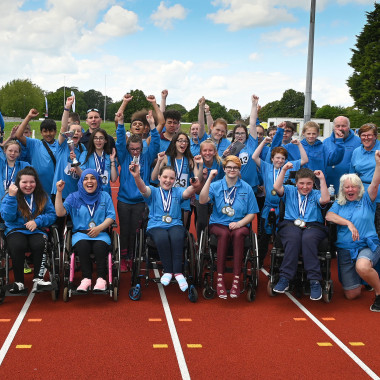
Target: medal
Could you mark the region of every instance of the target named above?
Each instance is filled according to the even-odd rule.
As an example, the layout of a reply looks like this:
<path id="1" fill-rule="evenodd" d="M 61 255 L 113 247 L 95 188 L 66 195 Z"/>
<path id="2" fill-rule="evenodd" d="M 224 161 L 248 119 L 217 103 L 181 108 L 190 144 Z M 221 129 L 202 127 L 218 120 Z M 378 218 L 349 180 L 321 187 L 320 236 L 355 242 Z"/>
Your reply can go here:
<path id="1" fill-rule="evenodd" d="M 90 229 L 96 227 L 96 223 L 92 220 L 91 220 L 88 225 L 88 226 Z"/>
<path id="2" fill-rule="evenodd" d="M 305 228 L 306 226 L 306 225 L 305 221 L 304 221 L 300 219 L 296 219 L 294 222 L 294 225 L 301 228 Z"/>
<path id="3" fill-rule="evenodd" d="M 163 208 L 163 210 L 166 215 L 163 215 L 162 217 L 162 221 L 169 224 L 170 223 L 171 223 L 173 219 L 169 214 L 170 209 L 172 200 L 172 190 L 171 188 L 168 192 L 167 198 L 165 200 L 165 194 L 160 186 L 160 191 Z"/>
<path id="4" fill-rule="evenodd" d="M 234 186 L 229 193 L 228 190 L 225 190 L 224 193 L 224 199 L 225 203 L 229 206 L 224 206 L 222 209 L 222 213 L 230 217 L 234 216 L 235 212 L 235 211 L 232 206 L 234 202 L 236 196 L 237 190 L 236 186 Z"/>
<path id="5" fill-rule="evenodd" d="M 172 222 L 172 218 L 171 216 L 167 214 L 168 215 L 164 215 L 162 218 L 162 221 L 169 224 Z"/>
<path id="6" fill-rule="evenodd" d="M 275 183 L 280 173 L 282 168 L 279 168 L 276 173 L 276 170 L 273 166 L 273 183 Z M 273 194 L 274 189 L 273 191 L 272 189 L 272 195 L 276 195 L 277 194 Z"/>
<path id="7" fill-rule="evenodd" d="M 276 196 L 277 194 L 277 193 L 273 188 L 271 191 L 271 195 Z"/>
<path id="8" fill-rule="evenodd" d="M 107 176 L 103 175 L 101 178 L 102 180 L 102 182 L 105 186 L 107 183 Z"/>
<path id="9" fill-rule="evenodd" d="M 104 151 L 103 151 L 101 156 L 98 156 L 96 152 L 94 152 L 94 159 L 96 167 L 96 170 L 101 178 L 103 184 L 106 184 L 107 182 L 107 177 L 103 175 L 105 170 L 105 164 Z"/>
<path id="10" fill-rule="evenodd" d="M 225 205 L 222 209 L 222 213 L 225 214 L 227 214 L 226 210 L 226 206 Z"/>
<path id="11" fill-rule="evenodd" d="M 33 194 L 31 194 L 30 199 L 30 204 L 24 196 L 24 199 L 29 209 L 31 215 L 32 215 L 33 201 Z"/>
<path id="12" fill-rule="evenodd" d="M 234 209 L 230 206 L 227 206 L 225 209 L 226 213 L 229 217 L 233 216 L 235 213 Z"/>
<path id="13" fill-rule="evenodd" d="M 87 206 L 88 210 L 90 214 L 91 218 L 93 217 L 95 209 L 95 203 L 92 208 L 88 205 Z M 92 218 L 91 220 L 88 225 L 89 228 L 92 228 L 96 227 L 96 224 Z"/>

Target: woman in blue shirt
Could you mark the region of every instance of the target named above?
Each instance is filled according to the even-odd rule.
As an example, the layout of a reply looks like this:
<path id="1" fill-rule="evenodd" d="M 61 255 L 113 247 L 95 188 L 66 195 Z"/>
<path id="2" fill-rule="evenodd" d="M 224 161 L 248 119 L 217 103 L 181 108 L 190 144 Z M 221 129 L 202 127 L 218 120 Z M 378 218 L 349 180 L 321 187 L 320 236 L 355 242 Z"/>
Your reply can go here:
<path id="1" fill-rule="evenodd" d="M 163 265 L 164 273 L 160 281 L 166 287 L 169 283 L 174 275 L 182 291 L 187 291 L 188 284 L 182 273 L 183 251 L 185 234 L 185 230 L 181 218 L 181 203 L 183 199 L 188 199 L 194 194 L 200 183 L 199 179 L 196 178 L 192 185 L 186 188 L 178 187 L 174 187 L 176 179 L 176 173 L 173 167 L 164 166 L 160 169 L 158 177 L 159 183 L 159 187 L 147 186 L 140 176 L 140 166 L 136 163 L 132 162 L 130 166 L 130 173 L 134 178 L 137 188 L 141 193 L 149 207 L 149 219 L 147 228 L 147 232 L 152 238 L 156 245 L 158 253 Z"/>
<path id="2" fill-rule="evenodd" d="M 376 312 L 380 312 L 380 285 L 379 274 L 374 268 L 379 261 L 380 257 L 380 242 L 375 228 L 374 221 L 376 206 L 376 199 L 380 182 L 380 150 L 375 151 L 375 168 L 372 180 L 366 191 L 362 182 L 356 174 L 346 174 L 341 177 L 338 198 L 328 212 L 326 218 L 328 220 L 338 224 L 338 231 L 336 245 L 338 249 L 338 261 L 341 281 L 343 286 L 345 297 L 348 299 L 354 299 L 360 296 L 361 292 L 361 278 L 374 288 L 375 292 L 375 300 L 370 310 Z"/>
<path id="3" fill-rule="evenodd" d="M 63 204 L 62 195 L 65 185 L 64 181 L 61 180 L 57 182 L 57 192 L 55 202 L 55 207 L 57 216 L 62 217 L 68 214 L 71 216 L 73 226 L 72 247 L 79 257 L 82 271 L 82 280 L 80 285 L 76 290 L 85 292 L 91 287 L 92 277 L 92 265 L 90 254 L 93 253 L 95 257 L 97 272 L 97 280 L 93 290 L 105 291 L 107 287 L 106 274 L 106 260 L 111 242 L 109 234 L 106 231 L 116 219 L 115 210 L 113 204 L 112 199 L 108 193 L 102 190 L 102 182 L 97 171 L 93 169 L 86 169 L 82 173 L 78 183 L 78 191 L 70 194 Z"/>
<path id="4" fill-rule="evenodd" d="M 16 178 L 15 183 L 10 185 L 8 194 L 5 196 L 1 205 L 1 215 L 4 220 L 6 227 L 5 233 L 7 242 L 8 249 L 12 258 L 12 265 L 14 273 L 15 282 L 10 292 L 18 293 L 24 289 L 24 260 L 26 252 L 31 251 L 33 257 L 34 269 L 34 277 L 33 282 L 38 286 L 47 286 L 52 283 L 43 280 L 45 269 L 45 265 L 47 252 L 46 235 L 40 228 L 49 226 L 55 222 L 56 216 L 53 205 L 49 197 L 44 190 L 40 182 L 36 171 L 32 167 L 28 166 L 18 172 Z"/>
<path id="5" fill-rule="evenodd" d="M 210 217 L 209 228 L 210 234 L 214 234 L 218 237 L 217 252 L 217 293 L 220 298 L 227 299 L 227 294 L 223 276 L 226 257 L 228 252 L 229 242 L 232 240 L 234 261 L 233 269 L 234 277 L 230 294 L 231 298 L 237 298 L 240 294 L 240 279 L 241 267 L 244 250 L 244 237 L 249 235 L 249 226 L 258 210 L 257 203 L 251 186 L 239 178 L 240 176 L 241 162 L 236 156 L 227 156 L 223 162 L 223 168 L 225 173 L 225 177 L 218 181 L 211 183 L 218 173 L 217 170 L 212 170 L 200 194 L 199 200 L 201 204 L 211 202 L 213 205 L 213 211 Z"/>

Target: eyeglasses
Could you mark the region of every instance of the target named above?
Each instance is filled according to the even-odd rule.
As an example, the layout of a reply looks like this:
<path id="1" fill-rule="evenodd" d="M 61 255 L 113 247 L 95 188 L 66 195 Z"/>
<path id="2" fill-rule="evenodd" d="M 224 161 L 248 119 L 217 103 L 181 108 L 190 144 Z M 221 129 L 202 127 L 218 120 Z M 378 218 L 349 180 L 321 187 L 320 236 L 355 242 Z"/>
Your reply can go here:
<path id="1" fill-rule="evenodd" d="M 285 128 L 284 133 L 291 133 L 294 131 L 290 129 L 286 129 Z"/>
<path id="2" fill-rule="evenodd" d="M 246 133 L 244 132 L 235 132 L 235 135 L 238 136 L 246 135 Z"/>
<path id="3" fill-rule="evenodd" d="M 95 108 L 90 108 L 92 109 L 88 109 L 86 113 L 88 114 L 90 112 L 95 111 L 93 112 L 98 112 L 100 115 L 100 111 L 99 110 Z"/>
<path id="4" fill-rule="evenodd" d="M 104 136 L 100 136 L 100 137 L 95 136 L 93 140 L 104 141 L 105 139 L 105 137 Z"/>
<path id="5" fill-rule="evenodd" d="M 224 168 L 229 171 L 238 171 L 239 169 L 239 167 L 235 167 L 227 166 Z"/>
<path id="6" fill-rule="evenodd" d="M 182 143 L 188 144 L 188 141 L 183 139 L 179 139 L 176 141 L 180 144 L 184 144 Z"/>
<path id="7" fill-rule="evenodd" d="M 137 148 L 129 148 L 130 151 L 136 151 L 136 152 L 141 150 L 141 147 Z"/>
<path id="8" fill-rule="evenodd" d="M 362 134 L 361 136 L 360 134 L 360 138 L 366 139 L 370 139 L 376 136 L 374 134 L 370 134 L 366 135 Z"/>

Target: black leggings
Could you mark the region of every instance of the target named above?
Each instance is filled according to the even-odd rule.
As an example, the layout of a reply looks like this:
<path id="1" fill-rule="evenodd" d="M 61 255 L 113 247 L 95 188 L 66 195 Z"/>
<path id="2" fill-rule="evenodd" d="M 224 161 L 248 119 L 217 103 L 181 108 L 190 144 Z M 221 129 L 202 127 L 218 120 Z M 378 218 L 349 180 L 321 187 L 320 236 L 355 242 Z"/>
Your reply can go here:
<path id="1" fill-rule="evenodd" d="M 82 277 L 92 279 L 92 261 L 90 257 L 91 253 L 95 256 L 95 260 L 97 269 L 97 276 L 107 280 L 107 255 L 109 251 L 109 245 L 101 240 L 83 240 L 78 241 L 73 248 L 75 252 L 79 257 L 82 273 Z"/>
<path id="2" fill-rule="evenodd" d="M 25 252 L 31 252 L 33 257 L 34 273 L 34 278 L 43 278 L 47 251 L 47 237 L 40 233 L 26 234 L 19 232 L 13 232 L 6 237 L 8 249 L 12 259 L 12 264 L 15 280 L 17 282 L 24 283 L 24 268 Z"/>

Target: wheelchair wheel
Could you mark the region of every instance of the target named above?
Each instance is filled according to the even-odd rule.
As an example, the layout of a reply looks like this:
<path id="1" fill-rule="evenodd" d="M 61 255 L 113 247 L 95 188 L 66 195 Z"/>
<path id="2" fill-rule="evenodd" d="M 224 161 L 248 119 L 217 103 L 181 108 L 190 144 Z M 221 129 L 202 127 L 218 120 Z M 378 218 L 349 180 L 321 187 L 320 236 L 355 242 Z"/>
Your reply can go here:
<path id="1" fill-rule="evenodd" d="M 330 303 L 333 295 L 333 283 L 334 282 L 330 281 L 325 284 L 325 285 L 322 292 L 322 298 L 325 303 Z"/>
<path id="2" fill-rule="evenodd" d="M 53 227 L 50 232 L 51 236 L 52 253 L 51 264 L 51 279 L 52 283 L 56 284 L 56 289 L 51 291 L 52 300 L 55 301 L 58 299 L 60 290 L 60 275 L 61 257 L 59 237 L 57 229 Z"/>
<path id="3" fill-rule="evenodd" d="M 139 283 L 138 279 L 140 274 L 141 268 L 142 255 L 144 244 L 144 233 L 142 229 L 140 229 L 136 235 L 135 254 L 133 261 L 132 267 L 131 282 L 132 287 L 137 287 L 135 286 Z"/>
<path id="4" fill-rule="evenodd" d="M 273 291 L 274 285 L 270 280 L 268 280 L 267 287 L 267 294 L 272 297 L 276 296 L 276 292 Z"/>
<path id="5" fill-rule="evenodd" d="M 68 287 L 65 287 L 63 290 L 63 300 L 64 302 L 68 302 L 69 299 L 68 294 Z"/>
<path id="6" fill-rule="evenodd" d="M 192 283 L 196 283 L 197 279 L 196 280 L 197 275 L 196 262 L 195 252 L 194 245 L 194 239 L 192 234 L 188 232 L 187 231 L 188 245 L 188 277 Z"/>
<path id="7" fill-rule="evenodd" d="M 203 289 L 202 292 L 203 297 L 208 300 L 213 299 L 215 296 L 216 292 L 209 287 L 207 287 Z"/>
<path id="8" fill-rule="evenodd" d="M 255 300 L 256 296 L 256 291 L 254 287 L 252 286 L 250 286 L 247 291 L 247 293 L 246 298 L 248 302 L 253 302 Z"/>
<path id="9" fill-rule="evenodd" d="M 257 236 L 256 234 L 252 232 L 253 248 L 253 262 L 254 260 L 253 267 L 254 272 L 255 270 L 254 287 L 257 288 L 259 284 L 259 282 L 260 268 L 258 250 L 258 245 Z"/>
<path id="10" fill-rule="evenodd" d="M 197 259 L 197 276 L 196 274 L 197 282 L 198 286 L 201 286 L 202 281 L 203 277 L 204 263 L 205 263 L 204 259 L 206 252 L 206 247 L 208 238 L 207 229 L 206 229 L 202 231 L 199 239 Z"/>
<path id="11" fill-rule="evenodd" d="M 188 297 L 191 303 L 196 303 L 198 299 L 198 293 L 194 286 L 190 284 L 188 292 Z"/>
<path id="12" fill-rule="evenodd" d="M 129 291 L 129 296 L 131 300 L 136 301 L 140 300 L 141 296 L 141 288 L 140 284 L 135 285 L 137 286 L 132 287 Z"/>
<path id="13" fill-rule="evenodd" d="M 114 279 L 113 294 L 113 299 L 116 303 L 118 300 L 118 293 L 119 289 L 118 287 L 118 283 L 116 279 Z"/>

